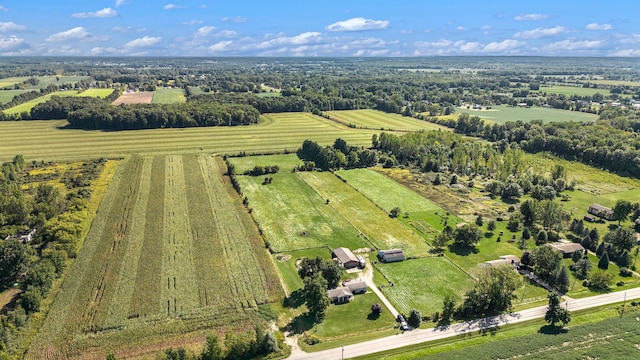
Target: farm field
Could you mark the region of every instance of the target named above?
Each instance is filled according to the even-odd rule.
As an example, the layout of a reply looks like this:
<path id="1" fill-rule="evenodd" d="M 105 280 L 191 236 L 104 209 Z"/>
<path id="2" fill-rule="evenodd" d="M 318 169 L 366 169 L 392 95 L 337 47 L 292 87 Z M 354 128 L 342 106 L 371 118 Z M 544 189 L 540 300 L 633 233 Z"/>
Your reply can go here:
<path id="1" fill-rule="evenodd" d="M 186 98 L 184 94 L 184 89 L 164 88 L 158 88 L 154 93 L 152 103 L 165 104 L 182 103 L 186 102 Z"/>
<path id="2" fill-rule="evenodd" d="M 31 90 L 0 90 L 0 104 L 6 104 L 10 102 L 15 96 L 26 92 L 33 91 Z"/>
<path id="3" fill-rule="evenodd" d="M 112 94 L 114 90 L 113 89 L 91 88 L 84 91 L 78 93 L 76 96 L 89 97 L 105 98 Z"/>
<path id="4" fill-rule="evenodd" d="M 331 173 L 321 172 L 298 172 L 299 176 L 317 192 L 324 199 L 328 199 L 330 205 L 349 221 L 356 229 L 366 237 L 371 244 L 380 249 L 402 248 L 408 256 L 428 254 L 429 247 L 422 238 L 414 233 L 397 220 L 389 217 L 389 215 L 356 190 Z"/>
<path id="5" fill-rule="evenodd" d="M 85 80 L 89 78 L 88 76 L 73 76 L 59 75 L 57 76 L 38 76 L 39 82 L 35 88 L 45 88 L 50 85 L 60 85 L 64 84 L 71 85 L 75 85 L 78 81 Z"/>
<path id="6" fill-rule="evenodd" d="M 62 96 L 60 97 L 69 96 L 75 96 L 78 92 L 74 90 L 67 91 L 62 91 L 51 93 L 21 104 L 10 108 L 3 111 L 7 114 L 19 114 L 23 112 L 28 112 L 34 107 L 38 104 L 45 102 L 50 99 L 54 96 Z"/>
<path id="7" fill-rule="evenodd" d="M 264 176 L 237 176 L 243 193 L 249 200 L 249 207 L 253 209 L 253 213 L 269 243 L 273 252 L 279 252 L 327 246 L 331 249 L 344 246 L 353 249 L 369 246 L 358 235 L 358 231 L 337 211 L 331 206 L 295 173 L 283 173 L 267 175 L 274 179 L 270 184 L 262 185 Z"/>
<path id="8" fill-rule="evenodd" d="M 555 86 L 541 86 L 539 92 L 548 94 L 552 93 L 564 95 L 569 96 L 575 95 L 582 96 L 592 96 L 597 93 L 607 96 L 610 95 L 610 90 L 606 89 L 590 88 L 584 88 L 580 86 L 565 86 L 557 85 Z"/>
<path id="9" fill-rule="evenodd" d="M 256 166 L 263 166 L 261 167 L 277 165 L 280 172 L 288 172 L 293 171 L 294 167 L 304 165 L 303 161 L 299 159 L 295 153 L 289 154 L 264 155 L 254 156 L 245 156 L 228 158 L 229 160 L 235 167 L 235 174 L 242 174 L 246 171 L 250 171 Z"/>
<path id="10" fill-rule="evenodd" d="M 16 84 L 20 83 L 30 78 L 28 77 L 8 77 L 10 78 L 6 78 L 0 79 L 0 88 L 6 88 L 11 87 Z"/>
<path id="11" fill-rule="evenodd" d="M 304 140 L 310 139 L 324 145 L 333 144 L 336 138 L 340 137 L 353 146 L 371 146 L 371 136 L 380 132 L 374 131 L 353 129 L 307 113 L 264 114 L 259 124 L 247 126 L 176 129 L 161 129 L 109 132 L 103 131 L 88 131 L 72 129 L 60 129 L 66 125 L 66 121 L 42 121 L 0 122 L 0 132 L 6 136 L 0 151 L 0 161 L 9 161 L 17 154 L 21 154 L 27 159 L 80 160 L 104 157 L 109 158 L 121 157 L 129 154 L 156 155 L 196 153 L 236 154 L 243 151 L 248 154 L 288 150 L 295 151 L 300 147 Z"/>
<path id="12" fill-rule="evenodd" d="M 117 357 L 125 357 L 129 354 L 154 354 L 156 348 L 174 337 L 203 336 L 198 330 L 236 322 L 250 324 L 259 321 L 258 305 L 280 301 L 282 289 L 271 260 L 266 252 L 262 241 L 240 201 L 222 175 L 224 171 L 220 161 L 209 156 L 176 156 L 130 157 L 122 161 L 99 208 L 82 250 L 72 266 L 43 326 L 29 349 L 27 359 L 80 357 L 88 359 L 115 349 Z"/>
<path id="13" fill-rule="evenodd" d="M 541 120 L 544 122 L 563 122 L 574 121 L 593 122 L 597 119 L 597 115 L 587 113 L 538 107 L 525 108 L 519 107 L 510 107 L 506 105 L 493 106 L 491 110 L 477 110 L 458 107 L 456 110 L 457 113 L 467 113 L 473 116 L 478 116 L 489 121 L 501 124 L 509 121 L 513 122 L 519 120 L 526 122 L 533 120 Z"/>
<path id="14" fill-rule="evenodd" d="M 428 257 L 426 258 L 406 260 L 401 262 L 378 265 L 378 269 L 390 279 L 394 286 L 382 285 L 382 291 L 385 295 L 401 313 L 408 314 L 411 309 L 419 309 L 424 316 L 433 314 L 434 312 L 442 310 L 443 301 L 446 295 L 452 296 L 460 303 L 466 291 L 470 290 L 474 284 L 472 278 L 456 267 L 443 257 Z"/>
<path id="15" fill-rule="evenodd" d="M 148 104 L 152 102 L 154 96 L 154 92 L 147 92 L 139 91 L 141 92 L 125 93 L 123 94 L 111 103 L 114 105 L 127 104 Z"/>
<path id="16" fill-rule="evenodd" d="M 362 110 L 353 110 L 331 111 L 324 112 L 332 119 L 346 125 L 354 125 L 357 127 L 367 129 L 376 129 L 380 130 L 385 129 L 400 131 L 435 130 L 452 131 L 446 127 L 409 117 L 405 117 L 398 114 L 393 114 L 375 110 L 364 109 Z"/>

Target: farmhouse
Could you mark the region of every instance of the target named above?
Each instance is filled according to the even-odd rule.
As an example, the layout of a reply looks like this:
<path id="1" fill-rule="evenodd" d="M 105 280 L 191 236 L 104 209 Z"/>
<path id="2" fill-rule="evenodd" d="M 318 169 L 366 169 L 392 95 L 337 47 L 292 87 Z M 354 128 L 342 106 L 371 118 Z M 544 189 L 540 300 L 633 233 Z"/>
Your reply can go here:
<path id="1" fill-rule="evenodd" d="M 613 218 L 613 213 L 612 209 L 603 206 L 598 204 L 593 204 L 589 206 L 588 213 L 602 218 L 608 220 L 612 220 Z"/>
<path id="2" fill-rule="evenodd" d="M 327 293 L 328 297 L 332 300 L 333 303 L 340 304 L 350 302 L 353 298 L 353 293 L 347 286 L 337 287 L 338 288 L 328 290 Z"/>
<path id="3" fill-rule="evenodd" d="M 558 243 L 553 243 L 549 245 L 554 249 L 552 250 L 554 250 L 562 253 L 564 258 L 571 257 L 574 252 L 577 251 L 583 251 L 585 250 L 583 246 L 581 244 L 577 243 L 562 243 L 556 242 Z"/>
<path id="4" fill-rule="evenodd" d="M 342 266 L 346 269 L 354 268 L 359 266 L 360 262 L 356 256 L 352 253 L 350 249 L 342 247 L 333 250 L 332 254 L 332 258 L 337 259 L 341 266 Z"/>
<path id="5" fill-rule="evenodd" d="M 493 266 L 510 265 L 514 267 L 519 267 L 520 265 L 520 260 L 517 256 L 513 255 L 503 255 L 505 256 L 500 256 L 499 259 L 485 262 L 485 267 Z"/>
<path id="6" fill-rule="evenodd" d="M 405 260 L 405 256 L 402 249 L 392 249 L 388 250 L 380 250 L 377 255 L 379 260 L 386 263 L 392 262 L 396 262 Z"/>
<path id="7" fill-rule="evenodd" d="M 368 287 L 365 281 L 361 280 L 357 280 L 353 281 L 344 281 L 343 286 L 347 287 L 354 295 L 357 294 L 361 294 L 366 292 L 368 288 Z"/>

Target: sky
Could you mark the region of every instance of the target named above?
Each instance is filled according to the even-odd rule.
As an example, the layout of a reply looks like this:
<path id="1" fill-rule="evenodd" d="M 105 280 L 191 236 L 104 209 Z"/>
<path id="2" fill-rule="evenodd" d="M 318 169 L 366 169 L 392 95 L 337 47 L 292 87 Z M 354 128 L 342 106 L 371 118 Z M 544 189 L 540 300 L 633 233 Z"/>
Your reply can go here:
<path id="1" fill-rule="evenodd" d="M 525 1 L 503 0 L 482 1 L 454 0 L 296 0 L 219 0 L 153 0 L 0 0 L 0 56 L 314 56 L 339 56 L 343 57 L 492 55 L 519 56 L 607 56 L 640 57 L 640 0 L 595 1 L 591 0 L 543 0 Z"/>

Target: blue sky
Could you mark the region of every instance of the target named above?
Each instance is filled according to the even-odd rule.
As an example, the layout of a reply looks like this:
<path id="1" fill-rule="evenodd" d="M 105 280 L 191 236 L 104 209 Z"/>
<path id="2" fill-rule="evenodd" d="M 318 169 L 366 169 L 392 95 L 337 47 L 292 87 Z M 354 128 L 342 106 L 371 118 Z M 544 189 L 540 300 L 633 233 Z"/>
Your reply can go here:
<path id="1" fill-rule="evenodd" d="M 355 0 L 292 1 L 288 0 L 236 0 L 214 1 L 167 0 L 155 1 L 133 0 L 88 1 L 48 0 L 0 0 L 0 55 L 73 56 L 399 56 L 476 55 L 609 56 L 625 56 L 640 57 L 640 0 L 598 1 L 537 0 L 533 1 L 495 0 L 490 2 L 459 0 L 440 1 L 422 0 L 365 1 Z"/>

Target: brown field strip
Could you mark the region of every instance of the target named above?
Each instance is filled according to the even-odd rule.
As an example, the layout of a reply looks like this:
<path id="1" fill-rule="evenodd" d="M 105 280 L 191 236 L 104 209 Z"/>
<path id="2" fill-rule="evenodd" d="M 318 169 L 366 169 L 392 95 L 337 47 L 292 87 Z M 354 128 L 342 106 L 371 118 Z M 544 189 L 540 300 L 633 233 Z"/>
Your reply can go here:
<path id="1" fill-rule="evenodd" d="M 153 100 L 154 92 L 136 92 L 132 93 L 125 93 L 112 102 L 113 105 L 128 104 L 150 104 Z"/>

